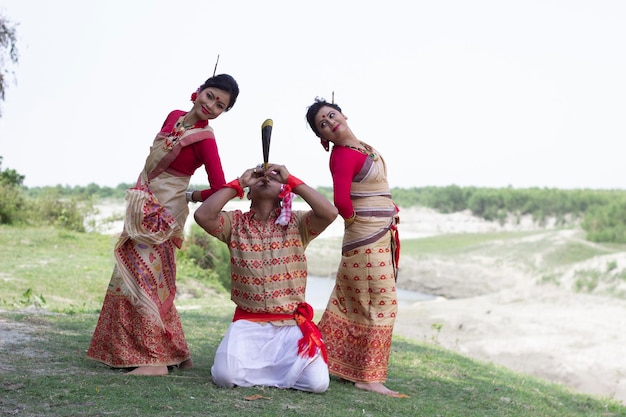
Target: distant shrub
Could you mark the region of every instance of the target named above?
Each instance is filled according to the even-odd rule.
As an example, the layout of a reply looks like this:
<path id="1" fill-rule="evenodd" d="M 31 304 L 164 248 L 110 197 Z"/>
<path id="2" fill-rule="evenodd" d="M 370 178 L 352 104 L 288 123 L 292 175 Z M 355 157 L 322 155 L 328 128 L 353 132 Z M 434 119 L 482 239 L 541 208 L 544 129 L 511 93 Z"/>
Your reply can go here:
<path id="1" fill-rule="evenodd" d="M 225 289 L 230 290 L 230 254 L 228 249 L 225 244 L 207 233 L 198 226 L 194 224 L 190 229 L 189 236 L 186 237 L 184 246 L 180 257 L 192 260 L 197 266 L 203 269 L 212 271 L 216 274 L 219 281 Z"/>
<path id="2" fill-rule="evenodd" d="M 24 176 L 11 169 L 2 169 L 2 156 L 0 156 L 0 224 L 13 224 L 20 223 L 24 218 L 24 213 L 25 203 L 22 184 L 23 184 Z"/>
<path id="3" fill-rule="evenodd" d="M 440 187 L 391 188 L 391 192 L 394 203 L 403 208 L 419 206 L 428 207 L 443 213 L 451 213 L 468 210 L 475 216 L 488 220 L 503 222 L 510 216 L 531 216 L 535 222 L 542 224 L 548 220 L 555 219 L 557 224 L 565 224 L 583 219 L 582 224 L 589 240 L 600 242 L 613 242 L 626 243 L 626 190 L 609 190 L 536 188 L 516 189 L 511 187 L 499 188 L 461 187 L 456 185 Z M 125 191 L 134 185 L 121 183 L 116 187 L 102 187 L 92 183 L 87 186 L 65 186 L 26 188 L 20 185 L 24 177 L 13 171 L 0 169 L 0 223 L 14 224 L 24 222 L 31 224 L 52 224 L 75 231 L 83 231 L 83 219 L 93 208 L 92 201 L 100 199 L 124 199 Z M 228 258 L 224 245 L 212 243 L 210 237 L 200 229 L 200 233 L 192 232 L 191 241 L 186 253 L 200 267 L 216 271 L 226 286 L 230 285 L 227 262 L 221 261 Z M 333 187 L 319 187 L 316 189 L 333 202 Z M 203 188 L 202 184 L 190 188 Z"/>
<path id="4" fill-rule="evenodd" d="M 464 188 L 454 185 L 439 187 L 407 188 L 409 189 L 395 188 L 391 190 L 393 199 L 395 203 L 402 207 L 407 207 L 420 206 L 429 207 L 443 213 L 452 213 L 462 211 L 468 209 L 468 201 L 475 189 L 471 187 Z"/>
<path id="5" fill-rule="evenodd" d="M 68 230 L 79 232 L 85 232 L 84 220 L 87 215 L 94 210 L 93 205 L 90 199 L 75 197 L 64 199 L 57 196 L 53 193 L 48 193 L 33 201 L 32 210 L 35 214 L 34 218 L 36 223 L 48 224 Z"/>
<path id="6" fill-rule="evenodd" d="M 6 183 L 0 180 L 0 224 L 17 224 L 22 222 L 25 218 L 24 211 L 26 204 L 21 188 Z"/>
<path id="7" fill-rule="evenodd" d="M 33 198 L 37 198 L 48 193 L 53 192 L 58 196 L 62 198 L 90 199 L 94 200 L 103 199 L 125 199 L 126 189 L 133 187 L 135 184 L 127 183 L 121 183 L 115 187 L 101 186 L 91 183 L 86 186 L 64 186 L 60 185 L 40 187 L 32 187 L 27 189 L 27 195 Z"/>
<path id="8" fill-rule="evenodd" d="M 583 229 L 587 232 L 587 239 L 594 242 L 603 242 L 626 243 L 626 199 L 623 198 L 604 205 L 599 205 L 591 207 L 585 214 L 582 224 Z"/>
<path id="9" fill-rule="evenodd" d="M 472 212 L 475 215 L 491 221 L 496 220 L 503 222 L 506 218 L 509 209 L 506 205 L 505 193 L 497 189 L 478 189 L 470 196 L 468 203 L 468 207 Z"/>
<path id="10" fill-rule="evenodd" d="M 461 187 L 453 185 L 444 187 L 398 188 L 391 189 L 392 197 L 397 204 L 402 207 L 422 206 L 432 208 L 444 213 L 451 213 L 470 209 L 473 215 L 489 220 L 503 221 L 509 215 L 517 216 L 530 215 L 537 223 L 543 223 L 549 218 L 555 218 L 559 224 L 563 224 L 569 221 L 582 218 L 590 208 L 605 205 L 617 199 L 625 198 L 626 191 L 620 190 L 596 190 L 580 189 L 568 190 L 548 188 L 538 188 L 516 189 L 511 187 L 497 188 Z"/>
<path id="11" fill-rule="evenodd" d="M 0 193 L 2 197 L 0 201 L 0 224 L 8 224 L 17 225 L 21 224 L 36 225 L 52 225 L 66 230 L 85 232 L 84 218 L 95 210 L 90 199 L 71 198 L 67 199 L 60 198 L 52 193 L 43 195 L 38 198 L 28 198 L 24 196 L 24 192 L 14 187 L 7 187 L 0 182 Z"/>

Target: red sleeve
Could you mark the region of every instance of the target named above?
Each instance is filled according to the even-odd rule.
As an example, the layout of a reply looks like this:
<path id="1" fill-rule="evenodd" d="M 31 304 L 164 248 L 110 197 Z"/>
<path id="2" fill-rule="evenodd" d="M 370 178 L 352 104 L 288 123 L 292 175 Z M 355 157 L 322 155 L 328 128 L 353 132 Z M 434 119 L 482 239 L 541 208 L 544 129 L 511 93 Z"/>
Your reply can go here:
<path id="1" fill-rule="evenodd" d="M 203 201 L 218 190 L 222 188 L 225 183 L 225 179 L 222 165 L 215 139 L 205 139 L 183 148 L 177 158 L 168 166 L 178 172 L 191 176 L 200 166 L 204 165 L 210 187 L 209 189 L 201 190 L 201 199 Z M 180 110 L 174 110 L 168 115 L 161 128 L 161 132 L 168 134 L 172 131 L 177 120 L 187 112 Z M 201 120 L 194 127 L 203 127 L 207 125 L 207 121 Z"/>
<path id="2" fill-rule="evenodd" d="M 186 112 L 181 110 L 173 110 L 173 111 L 169 113 L 163 124 L 161 129 L 160 132 L 164 132 L 168 134 L 172 132 L 173 129 L 176 122 L 180 116 L 186 114 Z"/>
<path id="3" fill-rule="evenodd" d="M 354 214 L 354 210 L 350 195 L 350 191 L 353 177 L 361 170 L 367 157 L 365 154 L 343 147 L 333 147 L 329 163 L 333 181 L 334 199 L 334 203 L 338 210 L 340 215 L 345 219 L 349 218 Z"/>
<path id="4" fill-rule="evenodd" d="M 201 191 L 201 201 L 203 201 L 218 190 L 224 187 L 225 182 L 225 178 L 221 161 L 215 139 L 206 139 L 197 143 L 198 147 L 196 150 L 200 160 L 203 161 L 207 175 L 210 188 Z"/>

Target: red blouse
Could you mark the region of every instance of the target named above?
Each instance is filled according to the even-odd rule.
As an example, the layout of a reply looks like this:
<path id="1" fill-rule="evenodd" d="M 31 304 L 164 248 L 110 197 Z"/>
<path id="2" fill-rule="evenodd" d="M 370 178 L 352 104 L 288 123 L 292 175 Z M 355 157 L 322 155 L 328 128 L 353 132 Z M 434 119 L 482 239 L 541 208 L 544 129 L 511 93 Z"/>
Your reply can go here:
<path id="1" fill-rule="evenodd" d="M 203 201 L 218 190 L 222 188 L 225 183 L 225 178 L 217 146 L 216 139 L 205 139 L 182 148 L 181 152 L 169 166 L 167 171 L 175 175 L 183 174 L 190 176 L 201 166 L 204 165 L 207 175 L 210 188 L 201 191 L 201 200 Z M 171 133 L 177 120 L 187 112 L 179 110 L 173 110 L 167 117 L 160 131 L 167 134 Z M 201 120 L 193 127 L 200 128 L 208 126 L 208 121 Z"/>
<path id="2" fill-rule="evenodd" d="M 362 168 L 367 157 L 367 155 L 344 146 L 334 146 L 331 152 L 329 164 L 333 180 L 334 190 L 334 203 L 338 210 L 340 215 L 345 219 L 350 218 L 354 213 L 353 205 L 350 195 L 352 181 L 355 176 Z"/>

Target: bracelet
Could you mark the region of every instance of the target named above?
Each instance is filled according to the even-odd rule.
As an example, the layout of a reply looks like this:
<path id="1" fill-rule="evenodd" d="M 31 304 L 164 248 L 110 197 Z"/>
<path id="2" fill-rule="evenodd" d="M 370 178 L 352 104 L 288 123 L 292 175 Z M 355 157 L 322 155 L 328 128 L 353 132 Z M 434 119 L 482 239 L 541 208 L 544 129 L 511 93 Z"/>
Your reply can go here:
<path id="1" fill-rule="evenodd" d="M 186 200 L 188 203 L 191 202 L 196 202 L 193 198 L 193 193 L 197 191 L 198 190 L 192 189 L 188 189 L 185 193 Z"/>
<path id="2" fill-rule="evenodd" d="M 236 196 L 240 198 L 241 199 L 244 195 L 244 191 L 240 183 L 239 178 L 236 178 L 236 179 L 224 185 L 224 187 L 231 188 L 235 190 L 236 192 Z"/>
<path id="3" fill-rule="evenodd" d="M 289 185 L 291 189 L 292 190 L 293 190 L 300 185 L 304 184 L 304 182 L 296 177 L 290 174 L 288 177 L 287 181 L 287 185 Z"/>
<path id="4" fill-rule="evenodd" d="M 348 226 L 352 224 L 356 219 L 356 212 L 353 212 L 353 214 L 350 218 L 344 219 L 345 225 Z"/>

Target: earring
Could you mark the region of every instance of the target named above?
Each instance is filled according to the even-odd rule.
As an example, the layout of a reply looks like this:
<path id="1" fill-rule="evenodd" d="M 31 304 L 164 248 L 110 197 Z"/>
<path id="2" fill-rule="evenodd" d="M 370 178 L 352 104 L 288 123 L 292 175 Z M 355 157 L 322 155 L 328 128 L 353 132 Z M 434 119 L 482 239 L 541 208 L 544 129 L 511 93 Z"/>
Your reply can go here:
<path id="1" fill-rule="evenodd" d="M 320 139 L 320 142 L 325 150 L 328 152 L 329 150 L 329 141 L 326 139 Z"/>
<path id="2" fill-rule="evenodd" d="M 197 92 L 193 92 L 191 95 L 191 101 L 195 103 L 195 102 L 197 98 Z"/>

